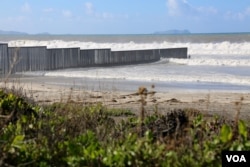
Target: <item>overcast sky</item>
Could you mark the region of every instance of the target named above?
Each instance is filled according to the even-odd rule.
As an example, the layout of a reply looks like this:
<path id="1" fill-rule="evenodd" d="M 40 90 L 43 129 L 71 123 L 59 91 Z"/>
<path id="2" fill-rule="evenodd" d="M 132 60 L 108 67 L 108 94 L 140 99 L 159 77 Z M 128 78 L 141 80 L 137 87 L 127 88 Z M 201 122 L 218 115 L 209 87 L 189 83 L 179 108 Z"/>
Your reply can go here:
<path id="1" fill-rule="evenodd" d="M 163 31 L 173 29 L 187 29 L 194 33 L 206 33 L 229 32 L 250 32 L 250 0 L 0 0 L 0 30 L 13 31 L 20 31 L 30 33 L 36 33 L 47 32 L 55 34 L 139 34 L 152 33 L 156 31 Z"/>

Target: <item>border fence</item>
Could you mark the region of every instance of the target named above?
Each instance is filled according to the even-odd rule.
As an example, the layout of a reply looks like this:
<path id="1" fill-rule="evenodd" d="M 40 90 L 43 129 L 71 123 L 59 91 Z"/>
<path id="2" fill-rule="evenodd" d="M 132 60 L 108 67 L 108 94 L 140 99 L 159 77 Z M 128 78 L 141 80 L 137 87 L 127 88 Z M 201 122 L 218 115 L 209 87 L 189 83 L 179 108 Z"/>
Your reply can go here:
<path id="1" fill-rule="evenodd" d="M 100 66 L 110 66 L 121 65 L 136 64 L 152 62 L 158 61 L 162 58 L 187 58 L 188 48 L 170 48 L 158 49 L 136 50 L 114 51 L 108 48 L 104 49 L 91 49 L 69 48 L 55 48 L 49 49 L 45 46 L 27 47 L 8 47 L 8 44 L 4 43 L 0 43 L 0 73 L 3 74 L 30 71 L 38 71 L 53 70 L 69 68 L 93 67 Z"/>

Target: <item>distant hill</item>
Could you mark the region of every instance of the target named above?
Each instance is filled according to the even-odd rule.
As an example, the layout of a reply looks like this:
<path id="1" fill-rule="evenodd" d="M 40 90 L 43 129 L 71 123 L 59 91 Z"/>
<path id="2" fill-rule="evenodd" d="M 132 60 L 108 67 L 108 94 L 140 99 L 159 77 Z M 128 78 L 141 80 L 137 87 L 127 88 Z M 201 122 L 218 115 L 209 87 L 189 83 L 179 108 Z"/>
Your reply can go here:
<path id="1" fill-rule="evenodd" d="M 47 32 L 44 32 L 35 34 L 36 35 L 49 35 L 51 34 Z"/>
<path id="2" fill-rule="evenodd" d="M 15 31 L 6 31 L 0 30 L 0 34 L 3 35 L 26 35 L 29 33 Z"/>
<path id="3" fill-rule="evenodd" d="M 179 30 L 174 29 L 174 30 L 160 31 L 155 32 L 154 34 L 188 34 L 192 33 L 188 30 Z"/>
<path id="4" fill-rule="evenodd" d="M 31 35 L 25 32 L 11 31 L 6 31 L 0 30 L 0 35 Z M 49 35 L 51 34 L 47 32 L 44 32 L 35 34 L 33 35 Z"/>

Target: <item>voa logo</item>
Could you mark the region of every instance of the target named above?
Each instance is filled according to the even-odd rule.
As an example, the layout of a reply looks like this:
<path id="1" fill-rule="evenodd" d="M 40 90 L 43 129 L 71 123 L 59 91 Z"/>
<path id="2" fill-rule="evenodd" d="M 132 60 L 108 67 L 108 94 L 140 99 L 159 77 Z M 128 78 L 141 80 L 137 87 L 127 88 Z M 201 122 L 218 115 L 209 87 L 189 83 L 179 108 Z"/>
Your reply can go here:
<path id="1" fill-rule="evenodd" d="M 228 162 L 247 162 L 245 156 L 243 155 L 226 155 L 226 158 Z"/>

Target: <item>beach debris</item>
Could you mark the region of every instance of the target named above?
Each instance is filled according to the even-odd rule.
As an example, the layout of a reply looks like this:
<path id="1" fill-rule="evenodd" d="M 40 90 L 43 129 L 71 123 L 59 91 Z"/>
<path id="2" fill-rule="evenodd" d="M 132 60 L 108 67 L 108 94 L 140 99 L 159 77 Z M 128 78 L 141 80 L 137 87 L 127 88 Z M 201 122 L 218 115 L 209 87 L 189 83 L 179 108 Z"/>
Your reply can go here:
<path id="1" fill-rule="evenodd" d="M 170 98 L 172 99 L 165 101 L 168 102 L 172 102 L 177 103 L 181 102 L 181 101 L 175 98 Z"/>
<path id="2" fill-rule="evenodd" d="M 144 87 L 140 87 L 138 90 L 138 92 L 126 95 L 121 96 L 120 98 L 124 98 L 128 97 L 131 98 L 132 96 L 136 96 L 144 94 L 145 95 L 152 95 L 156 94 L 156 91 L 150 91 L 149 92 L 146 88 L 144 89 L 142 88 Z M 147 92 L 145 92 L 145 90 L 146 89 L 147 90 Z"/>
<path id="3" fill-rule="evenodd" d="M 112 99 L 112 102 L 119 102 L 115 99 Z"/>
<path id="4" fill-rule="evenodd" d="M 152 100 L 150 101 L 154 103 L 158 101 L 156 99 L 152 99 Z"/>
<path id="5" fill-rule="evenodd" d="M 90 95 L 90 98 L 102 98 L 102 96 L 98 95 L 94 96 L 96 95 Z"/>
<path id="6" fill-rule="evenodd" d="M 199 99 L 198 102 L 203 103 L 207 101 L 204 99 Z"/>
<path id="7" fill-rule="evenodd" d="M 126 99 L 126 95 L 122 95 L 124 96 L 120 96 L 121 99 Z"/>
<path id="8" fill-rule="evenodd" d="M 139 87 L 138 92 L 139 95 L 147 95 L 148 91 L 147 88 L 143 87 L 145 86 L 140 86 L 142 87 Z"/>

